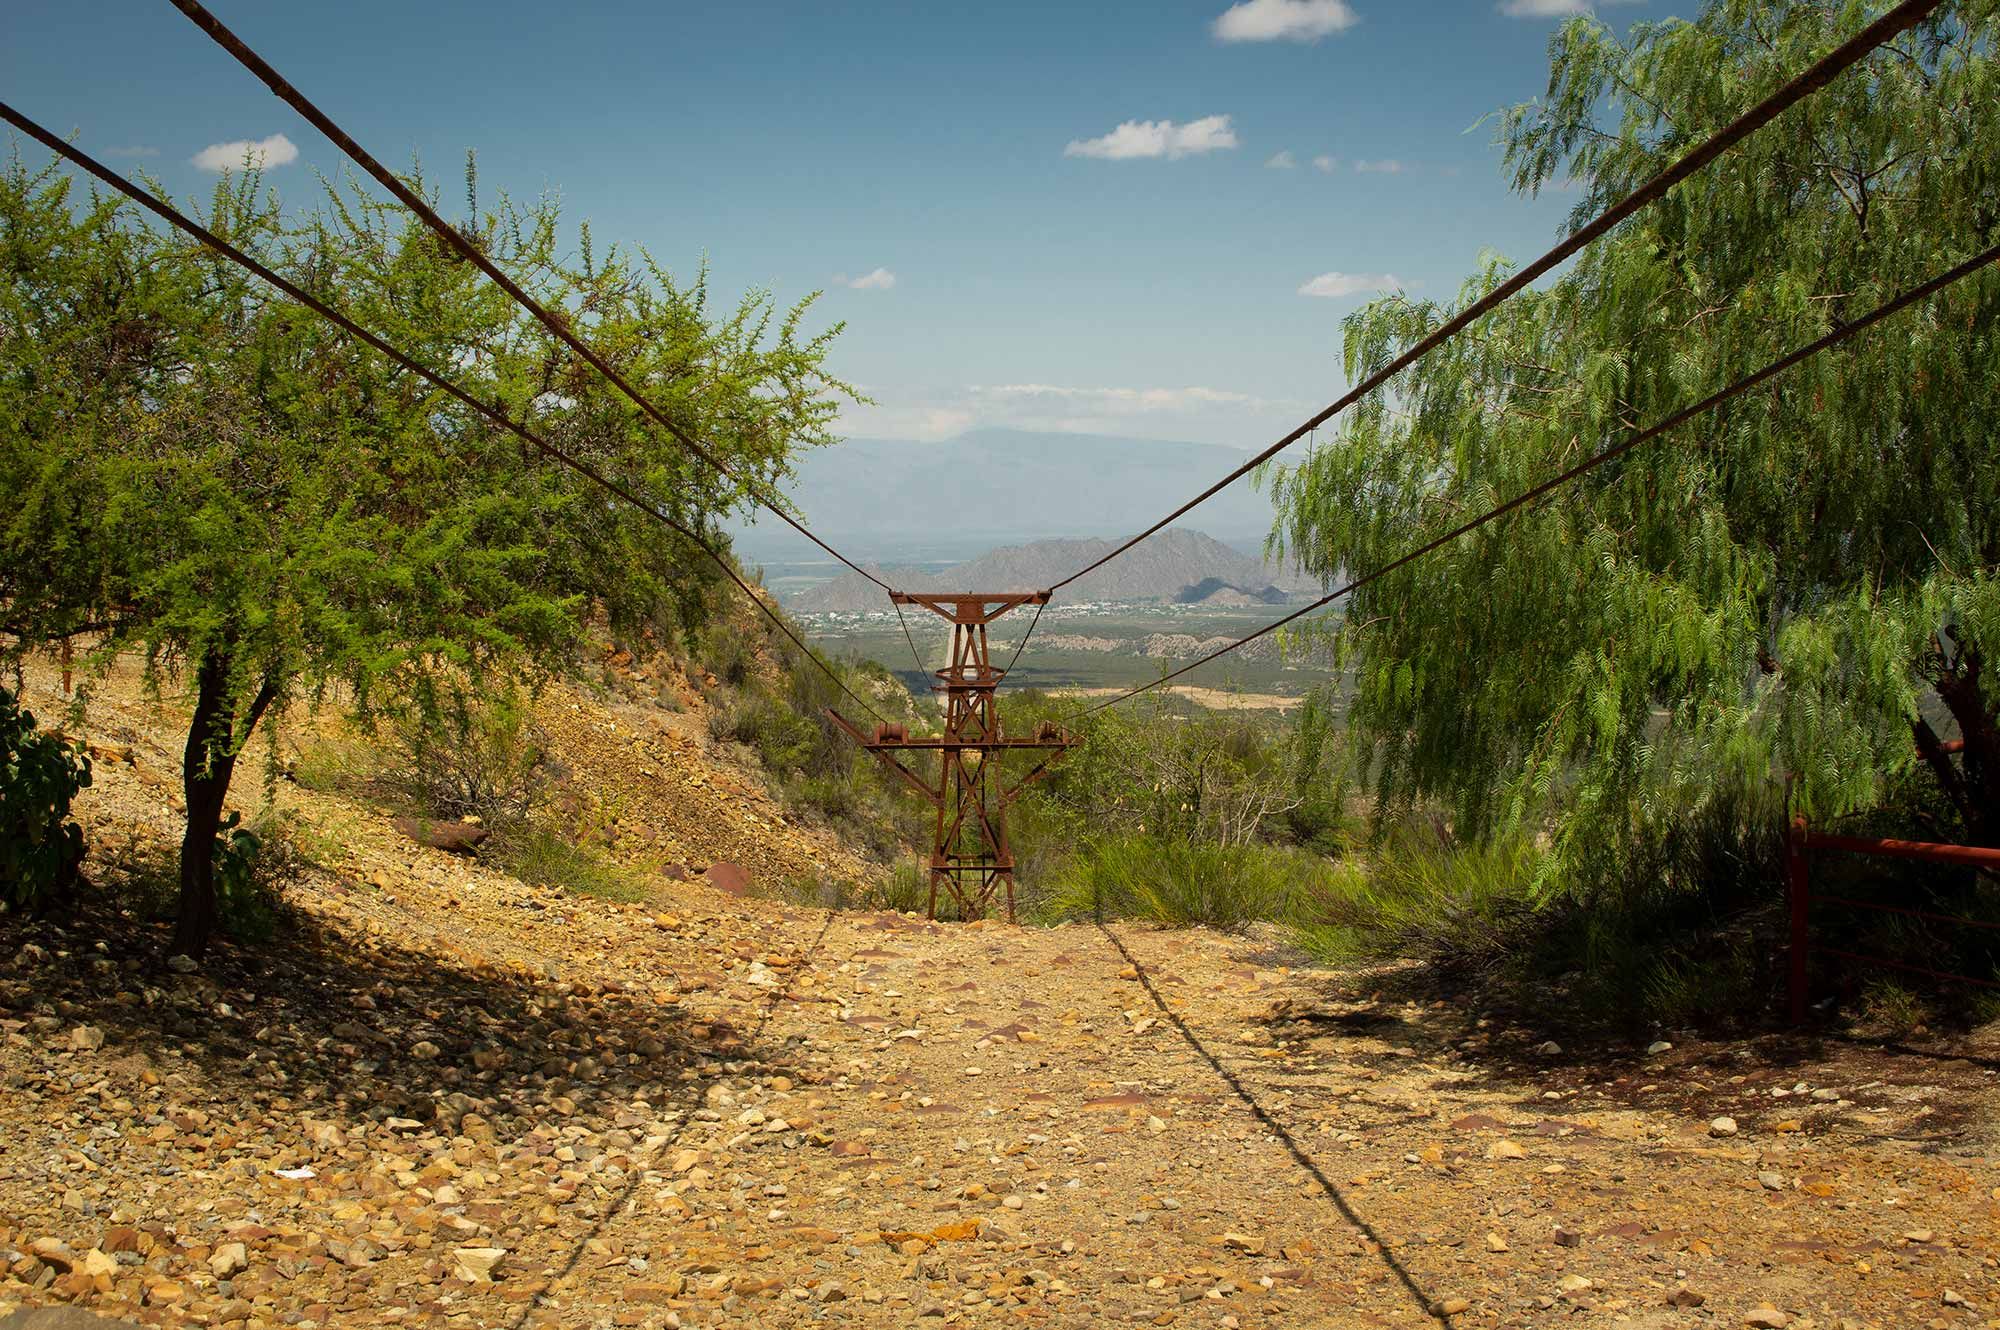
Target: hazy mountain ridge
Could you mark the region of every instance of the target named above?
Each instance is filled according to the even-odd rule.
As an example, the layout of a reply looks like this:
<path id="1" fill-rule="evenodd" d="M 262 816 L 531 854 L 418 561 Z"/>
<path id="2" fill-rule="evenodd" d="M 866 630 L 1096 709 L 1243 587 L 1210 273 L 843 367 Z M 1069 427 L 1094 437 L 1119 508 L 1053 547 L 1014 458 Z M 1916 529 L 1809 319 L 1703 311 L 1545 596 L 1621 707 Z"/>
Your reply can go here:
<path id="1" fill-rule="evenodd" d="M 855 438 L 803 454 L 787 487 L 808 526 L 840 547 L 857 546 L 863 553 L 906 548 L 933 530 L 970 541 L 969 548 L 1088 536 L 1108 530 L 1139 530 L 1242 464 L 1245 452 L 1219 445 L 991 428 L 935 443 Z M 1202 505 L 1197 519 L 1203 529 L 1234 540 L 1261 540 L 1271 527 L 1273 506 L 1247 479 L 1233 484 Z M 810 547 L 769 518 L 753 527 L 730 525 L 739 546 L 757 560 L 812 556 Z"/>
<path id="2" fill-rule="evenodd" d="M 1319 587 L 1317 580 L 1246 555 L 1199 531 L 1169 527 L 1057 593 L 1057 605 L 1089 602 L 1274 603 Z M 902 591 L 1027 591 L 1044 589 L 1116 548 L 1118 541 L 1100 538 L 1047 540 L 1003 547 L 941 573 L 895 567 L 870 569 Z M 882 590 L 855 573 L 850 572 L 791 597 L 787 607 L 802 613 L 852 612 L 886 608 Z"/>

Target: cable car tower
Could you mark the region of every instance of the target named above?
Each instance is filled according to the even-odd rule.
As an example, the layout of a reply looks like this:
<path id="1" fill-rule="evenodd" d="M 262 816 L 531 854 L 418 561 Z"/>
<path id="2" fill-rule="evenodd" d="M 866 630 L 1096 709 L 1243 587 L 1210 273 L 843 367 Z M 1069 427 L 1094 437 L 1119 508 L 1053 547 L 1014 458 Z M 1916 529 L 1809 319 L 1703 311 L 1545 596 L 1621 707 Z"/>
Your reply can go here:
<path id="1" fill-rule="evenodd" d="M 943 731 L 937 736 L 911 738 L 902 724 L 881 724 L 867 735 L 829 706 L 825 713 L 840 728 L 926 798 L 935 807 L 935 834 L 929 873 L 929 916 L 935 920 L 941 886 L 964 920 L 983 918 L 1003 891 L 1008 923 L 1015 919 L 1015 866 L 1005 831 L 1005 811 L 1025 787 L 1041 777 L 1076 740 L 1052 722 L 1042 722 L 1032 739 L 1009 739 L 1005 734 L 994 694 L 1006 671 L 991 665 L 987 626 L 1005 613 L 1025 605 L 1044 606 L 1051 592 L 966 594 L 890 593 L 895 604 L 927 608 L 952 625 L 950 664 L 934 672 L 945 701 Z M 1025 775 L 1009 786 L 997 758 L 1012 749 L 1045 754 Z M 935 784 L 918 775 L 904 759 L 928 750 L 940 753 Z"/>

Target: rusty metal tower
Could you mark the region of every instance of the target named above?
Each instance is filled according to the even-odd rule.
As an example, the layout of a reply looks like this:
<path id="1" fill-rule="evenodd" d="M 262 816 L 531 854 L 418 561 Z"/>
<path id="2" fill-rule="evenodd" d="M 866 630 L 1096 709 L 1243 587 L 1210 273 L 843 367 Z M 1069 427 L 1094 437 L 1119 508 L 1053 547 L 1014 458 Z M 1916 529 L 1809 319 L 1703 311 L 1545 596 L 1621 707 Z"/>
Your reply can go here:
<path id="1" fill-rule="evenodd" d="M 945 703 L 942 733 L 913 739 L 902 725 L 882 724 L 868 735 L 829 707 L 828 717 L 935 806 L 936 828 L 929 875 L 929 916 L 935 919 L 941 886 L 963 919 L 980 919 L 1003 890 L 1008 922 L 1015 921 L 1015 867 L 1005 830 L 1005 809 L 1036 779 L 1076 740 L 1050 722 L 1043 722 L 1032 739 L 1007 739 L 994 696 L 1006 672 L 991 663 L 987 626 L 1011 609 L 1046 605 L 1051 593 L 921 594 L 891 592 L 893 602 L 928 609 L 952 625 L 950 664 L 934 672 Z M 1038 751 L 1046 755 L 1024 775 L 1009 786 L 998 759 L 1012 749 Z M 907 754 L 933 750 L 940 754 L 936 783 L 929 782 L 904 763 Z"/>

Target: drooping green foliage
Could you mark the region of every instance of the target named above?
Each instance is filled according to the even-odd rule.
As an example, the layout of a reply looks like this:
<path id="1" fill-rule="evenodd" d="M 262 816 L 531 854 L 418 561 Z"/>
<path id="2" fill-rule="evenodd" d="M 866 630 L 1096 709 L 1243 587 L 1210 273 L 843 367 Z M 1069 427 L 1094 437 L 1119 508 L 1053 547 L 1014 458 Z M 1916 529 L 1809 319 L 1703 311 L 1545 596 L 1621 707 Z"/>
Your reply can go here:
<path id="1" fill-rule="evenodd" d="M 91 784 L 90 762 L 80 747 L 38 727 L 35 716 L 22 707 L 13 692 L 0 685 L 0 901 L 13 908 L 37 905 L 71 881 L 85 850 L 81 830 L 69 815 L 74 796 Z"/>
<path id="2" fill-rule="evenodd" d="M 2000 742 L 1992 670 L 2000 639 L 2000 274 L 1990 270 L 1759 390 L 1371 586 L 1316 636 L 1354 676 L 1350 748 L 1386 808 L 1441 803 L 1462 834 L 1553 821 L 1556 877 L 1706 806 L 1770 818 L 1786 795 L 1812 816 L 1837 816 L 1877 801 L 1885 778 L 1926 760 L 1966 833 L 2000 844 Z M 1521 295 L 1435 352 L 1345 419 L 1335 440 L 1273 481 L 1281 516 L 1272 541 L 1316 572 L 1365 571 L 1740 377 L 1992 243 L 2000 233 L 2000 29 L 1992 0 L 1970 0 L 1901 37 L 1593 247 L 1548 287 Z M 1549 96 L 1502 117 L 1499 141 L 1518 190 L 1576 189 L 1579 221 L 1615 201 L 1864 24 L 1882 6 L 1817 0 L 1724 0 L 1694 20 L 1636 25 L 1625 40 L 1590 18 L 1570 21 L 1553 40 Z M 1438 304 L 1399 297 L 1373 303 L 1347 321 L 1345 347 L 1350 378 L 1380 366 L 1443 319 Z M 1476 300 L 1507 271 L 1495 258 L 1458 296 Z M 1962 757 L 1940 750 L 1952 728 L 1966 741 Z"/>
<path id="3" fill-rule="evenodd" d="M 98 665 L 129 651 L 192 695 L 180 946 L 198 949 L 214 922 L 213 843 L 234 762 L 264 714 L 335 686 L 363 715 L 397 705 L 438 711 L 482 675 L 528 676 L 563 662 L 590 617 L 675 630 L 697 617 L 713 573 L 692 546 L 285 299 L 193 241 L 15 160 L 0 177 L 0 493 L 0 622 L 15 652 L 82 635 Z M 491 256 L 736 470 L 729 483 L 687 453 L 434 237 L 353 189 L 330 186 L 316 214 L 288 216 L 254 173 L 220 183 L 205 216 L 213 229 L 422 361 L 651 497 L 685 526 L 704 529 L 785 474 L 797 449 L 825 442 L 841 386 L 822 371 L 831 336 L 803 332 L 804 304 L 782 311 L 760 292 L 725 314 L 712 310 L 704 274 L 683 285 L 641 252 L 564 246 L 554 202 L 470 214 L 462 225 Z"/>

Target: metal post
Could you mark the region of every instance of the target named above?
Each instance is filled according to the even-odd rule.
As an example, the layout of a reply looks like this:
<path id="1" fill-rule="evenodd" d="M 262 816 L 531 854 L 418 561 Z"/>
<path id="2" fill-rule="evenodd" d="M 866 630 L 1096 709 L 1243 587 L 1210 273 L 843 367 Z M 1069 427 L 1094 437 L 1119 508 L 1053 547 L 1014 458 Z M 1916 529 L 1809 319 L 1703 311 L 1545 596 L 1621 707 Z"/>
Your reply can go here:
<path id="1" fill-rule="evenodd" d="M 1786 840 L 1787 874 L 1787 896 L 1789 911 L 1788 981 L 1789 1017 L 1793 1026 L 1804 1025 L 1807 1013 L 1808 985 L 1808 937 L 1810 894 L 1808 856 L 1808 833 L 1806 819 L 1800 814 L 1787 823 Z"/>

